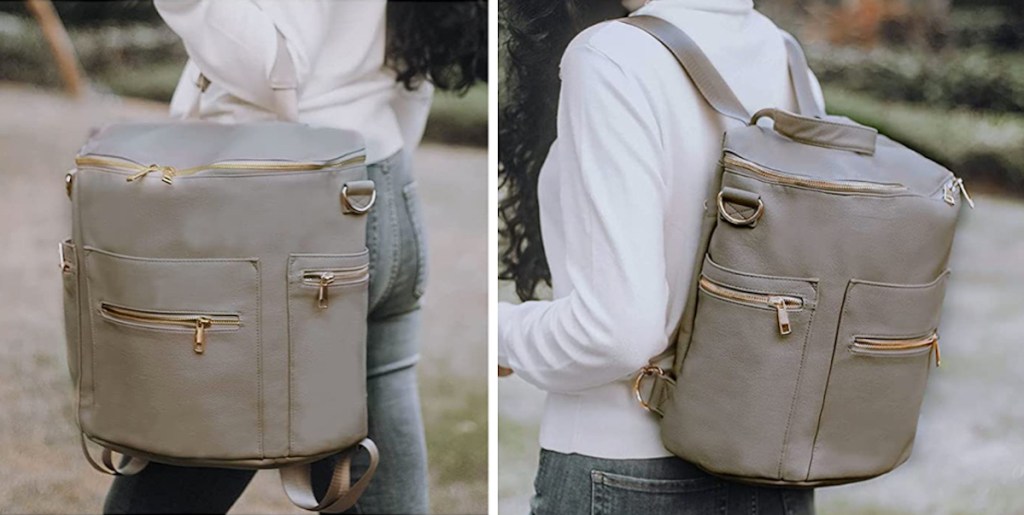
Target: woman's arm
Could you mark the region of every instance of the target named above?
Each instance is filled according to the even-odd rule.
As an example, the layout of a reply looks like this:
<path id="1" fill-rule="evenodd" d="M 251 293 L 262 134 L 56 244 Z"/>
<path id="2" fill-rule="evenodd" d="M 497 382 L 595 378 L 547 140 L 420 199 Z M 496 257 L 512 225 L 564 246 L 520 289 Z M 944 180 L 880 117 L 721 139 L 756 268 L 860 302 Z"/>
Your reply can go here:
<path id="1" fill-rule="evenodd" d="M 668 288 L 664 258 L 664 218 L 666 189 L 662 177 L 662 150 L 655 116 L 638 81 L 599 50 L 585 44 L 570 46 L 562 62 L 562 87 L 558 117 L 558 138 L 548 158 L 555 160 L 549 168 L 557 177 L 558 210 L 565 229 L 568 295 L 552 301 L 531 301 L 519 305 L 499 304 L 499 363 L 530 382 L 547 391 L 572 392 L 598 386 L 630 375 L 665 347 L 668 304 Z"/>
<path id="2" fill-rule="evenodd" d="M 273 66 L 277 51 L 277 32 L 272 20 L 252 2 L 245 1 L 203 0 L 155 0 L 154 4 L 163 19 L 181 38 L 190 57 L 208 79 L 238 98 L 268 110 L 274 109 L 274 99 L 269 80 L 270 71 Z"/>

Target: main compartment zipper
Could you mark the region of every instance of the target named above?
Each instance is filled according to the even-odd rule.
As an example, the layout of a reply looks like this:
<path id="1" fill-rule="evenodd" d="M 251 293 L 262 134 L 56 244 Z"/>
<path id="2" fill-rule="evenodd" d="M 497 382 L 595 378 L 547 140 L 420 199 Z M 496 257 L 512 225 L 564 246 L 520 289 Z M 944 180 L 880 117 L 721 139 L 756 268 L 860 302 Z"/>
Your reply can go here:
<path id="1" fill-rule="evenodd" d="M 890 183 L 876 183 L 872 182 L 847 180 L 837 181 L 816 179 L 778 172 L 739 157 L 730 153 L 725 153 L 723 163 L 727 168 L 740 169 L 772 182 L 780 184 L 803 187 L 825 191 L 853 193 L 893 193 L 906 191 L 906 187 L 900 184 Z"/>
<path id="2" fill-rule="evenodd" d="M 206 331 L 216 326 L 225 326 L 229 328 L 238 328 L 241 324 L 240 317 L 236 315 L 188 313 L 172 313 L 134 309 L 103 303 L 100 307 L 101 313 L 112 320 L 154 327 L 175 327 L 192 329 L 194 333 L 193 351 L 197 354 L 204 354 L 207 336 Z"/>
<path id="3" fill-rule="evenodd" d="M 934 352 L 936 368 L 941 366 L 941 355 L 939 347 L 939 339 L 937 333 L 933 333 L 923 338 L 903 339 L 887 339 L 877 338 L 855 337 L 852 346 L 853 350 L 867 351 L 871 354 L 875 354 L 891 352 L 898 355 L 904 351 L 911 353 L 915 350 L 929 348 Z"/>
<path id="4" fill-rule="evenodd" d="M 327 309 L 329 301 L 329 288 L 361 283 L 369 278 L 369 264 L 361 266 L 326 270 L 313 270 L 304 272 L 302 279 L 303 284 L 309 286 L 318 288 L 316 301 L 318 309 Z"/>
<path id="5" fill-rule="evenodd" d="M 341 169 L 364 164 L 366 159 L 365 154 L 354 155 L 351 154 L 323 162 L 302 162 L 229 160 L 183 169 L 155 164 L 145 165 L 123 158 L 92 155 L 80 156 L 75 159 L 76 166 L 96 168 L 133 173 L 125 179 L 129 182 L 134 182 L 147 176 L 152 173 L 160 173 L 162 182 L 172 184 L 175 177 L 190 176 L 202 171 L 213 170 L 279 171 L 290 172 L 315 171 L 329 169 Z"/>
<path id="6" fill-rule="evenodd" d="M 712 281 L 706 277 L 701 277 L 699 281 L 699 287 L 708 293 L 731 300 L 750 305 L 774 308 L 777 314 L 779 333 L 783 335 L 791 334 L 791 326 L 789 311 L 800 310 L 803 306 L 803 301 L 800 297 L 785 295 L 770 295 L 745 292 L 721 285 Z"/>

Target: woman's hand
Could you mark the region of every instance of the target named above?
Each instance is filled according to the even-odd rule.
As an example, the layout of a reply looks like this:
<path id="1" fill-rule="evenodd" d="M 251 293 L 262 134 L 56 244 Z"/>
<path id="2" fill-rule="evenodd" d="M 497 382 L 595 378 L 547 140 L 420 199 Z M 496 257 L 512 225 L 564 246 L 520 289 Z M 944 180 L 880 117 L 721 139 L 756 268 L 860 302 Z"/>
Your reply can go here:
<path id="1" fill-rule="evenodd" d="M 505 377 L 511 375 L 513 372 L 513 370 L 509 368 L 503 367 L 499 365 L 498 368 L 498 377 Z"/>

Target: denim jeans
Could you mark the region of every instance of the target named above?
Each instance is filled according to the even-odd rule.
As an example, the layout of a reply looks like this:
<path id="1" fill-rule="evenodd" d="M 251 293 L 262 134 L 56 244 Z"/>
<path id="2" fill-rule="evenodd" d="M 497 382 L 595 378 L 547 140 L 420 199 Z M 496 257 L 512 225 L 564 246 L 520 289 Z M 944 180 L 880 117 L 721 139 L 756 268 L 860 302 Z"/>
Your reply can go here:
<path id="1" fill-rule="evenodd" d="M 367 220 L 367 245 L 370 251 L 369 320 L 367 342 L 368 435 L 380 449 L 380 463 L 370 486 L 349 513 L 426 513 L 428 509 L 426 448 L 414 365 L 418 358 L 419 301 L 426 278 L 426 250 L 418 199 L 412 178 L 409 152 L 403 151 L 383 161 L 368 165 L 368 175 L 377 185 L 377 201 Z M 254 476 L 256 471 L 176 466 L 151 463 L 140 474 L 115 478 L 104 504 L 104 513 L 224 513 L 229 510 Z M 320 496 L 326 489 L 336 456 L 314 463 L 312 476 L 314 487 Z M 353 461 L 353 477 L 358 477 L 367 466 L 365 453 L 359 453 Z"/>
<path id="2" fill-rule="evenodd" d="M 813 490 L 754 486 L 727 481 L 711 475 L 683 460 L 673 457 L 650 459 L 606 459 L 542 450 L 538 472 L 535 481 L 535 494 L 531 501 L 531 513 L 535 515 L 612 515 L 650 515 L 668 513 L 679 515 L 744 514 L 813 515 Z"/>

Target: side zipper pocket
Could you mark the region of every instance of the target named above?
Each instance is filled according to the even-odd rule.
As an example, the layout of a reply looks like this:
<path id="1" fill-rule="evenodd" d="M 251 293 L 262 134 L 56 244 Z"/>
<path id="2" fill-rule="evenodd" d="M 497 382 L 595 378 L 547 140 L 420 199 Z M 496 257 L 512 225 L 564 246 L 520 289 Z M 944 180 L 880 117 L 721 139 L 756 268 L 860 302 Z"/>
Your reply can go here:
<path id="1" fill-rule="evenodd" d="M 856 337 L 850 347 L 851 352 L 864 355 L 883 357 L 891 357 L 910 356 L 925 352 L 934 352 L 936 368 L 941 366 L 941 355 L 939 347 L 939 339 L 937 333 L 934 332 L 925 337 L 908 339 L 892 339 Z"/>
<path id="2" fill-rule="evenodd" d="M 241 326 L 240 316 L 233 314 L 211 314 L 153 311 L 122 307 L 102 302 L 100 309 L 102 316 L 108 321 L 141 328 L 164 330 L 168 329 L 186 331 L 190 330 L 194 333 L 193 344 L 193 351 L 197 354 L 204 354 L 207 340 L 207 332 L 219 330 L 234 330 Z"/>
<path id="3" fill-rule="evenodd" d="M 327 309 L 329 305 L 329 289 L 362 283 L 369 279 L 369 264 L 360 266 L 336 269 L 308 270 L 303 272 L 302 283 L 305 287 L 317 288 L 317 293 L 315 297 L 318 309 Z"/>
<path id="4" fill-rule="evenodd" d="M 744 304 L 759 307 L 765 307 L 775 309 L 777 313 L 779 331 L 781 335 L 789 335 L 792 331 L 789 312 L 803 309 L 803 299 L 789 295 L 775 295 L 745 292 L 718 284 L 705 277 L 701 277 L 699 281 L 699 288 L 709 294 Z"/>

